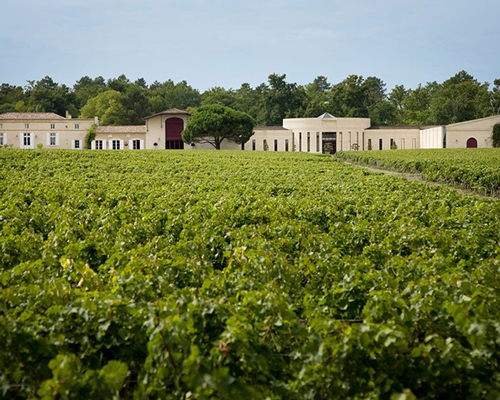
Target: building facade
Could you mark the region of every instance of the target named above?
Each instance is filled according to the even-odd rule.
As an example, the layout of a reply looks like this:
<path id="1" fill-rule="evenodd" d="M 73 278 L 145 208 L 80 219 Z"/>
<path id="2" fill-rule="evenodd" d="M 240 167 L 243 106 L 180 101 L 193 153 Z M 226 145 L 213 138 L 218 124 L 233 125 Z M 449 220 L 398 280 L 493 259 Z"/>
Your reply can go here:
<path id="1" fill-rule="evenodd" d="M 238 144 L 228 141 L 222 143 L 221 149 L 252 151 L 269 151 L 321 153 L 335 153 L 339 151 L 403 149 L 438 148 L 481 148 L 492 147 L 491 136 L 494 124 L 500 123 L 500 115 L 443 126 L 371 126 L 370 118 L 337 118 L 330 114 L 326 113 L 316 118 L 289 118 L 283 120 L 283 126 L 258 126 L 254 128 L 254 134 L 246 144 Z M 100 126 L 98 119 L 74 119 L 67 113 L 65 117 L 52 113 L 10 113 L 0 114 L 0 147 L 9 147 L 17 149 L 52 148 L 82 150 L 85 146 L 85 139 L 89 128 L 96 124 L 95 139 L 91 141 L 91 149 L 96 150 L 179 150 L 214 149 L 210 144 L 187 144 L 182 141 L 181 135 L 191 114 L 183 110 L 171 109 L 145 118 L 145 124 L 136 126 Z"/>
<path id="2" fill-rule="evenodd" d="M 0 146 L 4 147 L 7 146 L 17 149 L 34 149 L 41 146 L 45 148 L 83 149 L 85 136 L 89 128 L 93 125 L 98 123 L 98 119 L 74 119 L 67 113 L 65 117 L 52 113 L 6 113 L 0 115 Z"/>

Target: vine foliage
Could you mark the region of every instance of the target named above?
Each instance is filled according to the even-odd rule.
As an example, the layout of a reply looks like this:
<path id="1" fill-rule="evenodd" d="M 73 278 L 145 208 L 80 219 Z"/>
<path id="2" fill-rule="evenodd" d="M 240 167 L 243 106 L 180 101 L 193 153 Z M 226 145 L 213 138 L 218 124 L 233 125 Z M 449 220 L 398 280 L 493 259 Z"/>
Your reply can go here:
<path id="1" fill-rule="evenodd" d="M 492 137 L 493 147 L 498 148 L 500 148 L 500 123 L 498 123 L 493 126 L 492 135 Z"/>
<path id="2" fill-rule="evenodd" d="M 277 399 L 458 399 L 479 400 L 500 398 L 498 367 L 498 317 L 500 306 L 499 255 L 500 231 L 500 201 L 479 198 L 393 176 L 370 173 L 357 166 L 313 154 L 266 151 L 148 151 L 11 151 L 0 151 L 3 176 L 0 197 L 0 399 L 76 400 Z M 458 177 L 494 183 L 488 171 L 499 171 L 500 149 L 452 150 L 350 151 L 342 155 L 381 157 L 380 166 L 399 165 L 407 169 L 426 164 L 435 176 L 451 177 L 464 166 Z"/>
<path id="3" fill-rule="evenodd" d="M 87 133 L 85 137 L 85 149 L 91 149 L 91 144 L 94 139 L 95 141 L 97 126 L 98 125 L 94 124 L 87 130 Z"/>

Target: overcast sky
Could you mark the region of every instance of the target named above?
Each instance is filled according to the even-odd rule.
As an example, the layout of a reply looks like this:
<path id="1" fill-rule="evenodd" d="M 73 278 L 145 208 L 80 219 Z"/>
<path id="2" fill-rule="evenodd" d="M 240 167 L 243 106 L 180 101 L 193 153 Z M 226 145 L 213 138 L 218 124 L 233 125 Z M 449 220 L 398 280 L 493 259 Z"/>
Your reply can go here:
<path id="1" fill-rule="evenodd" d="M 143 76 L 147 81 L 184 80 L 201 90 L 215 86 L 238 88 L 243 81 L 255 85 L 264 82 L 271 73 L 287 74 L 288 81 L 306 84 L 319 75 L 325 75 L 333 84 L 352 74 L 380 77 L 390 90 L 396 83 L 411 87 L 430 81 L 443 81 L 463 69 L 482 81 L 491 82 L 500 76 L 500 0 L 248 0 L 0 0 L 0 82 L 22 85 L 28 80 L 50 76 L 56 81 L 70 85 L 84 75 L 111 78 L 125 73 L 132 81 Z"/>

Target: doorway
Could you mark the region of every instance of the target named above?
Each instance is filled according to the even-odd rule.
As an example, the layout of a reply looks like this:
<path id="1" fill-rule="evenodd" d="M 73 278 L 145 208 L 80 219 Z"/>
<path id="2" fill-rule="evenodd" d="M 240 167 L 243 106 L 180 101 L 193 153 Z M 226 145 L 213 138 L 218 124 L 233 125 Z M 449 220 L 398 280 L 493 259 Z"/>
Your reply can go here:
<path id="1" fill-rule="evenodd" d="M 472 137 L 468 139 L 466 145 L 467 148 L 476 148 L 478 147 L 478 143 L 476 139 Z"/>
<path id="2" fill-rule="evenodd" d="M 184 121 L 179 118 L 168 118 L 165 123 L 165 144 L 166 142 L 165 148 L 168 149 L 179 150 L 184 149 L 184 143 L 182 140 L 181 134 L 184 128 Z"/>
<path id="3" fill-rule="evenodd" d="M 337 151 L 337 136 L 336 132 L 323 132 L 322 135 L 322 153 L 325 154 L 335 154 Z"/>

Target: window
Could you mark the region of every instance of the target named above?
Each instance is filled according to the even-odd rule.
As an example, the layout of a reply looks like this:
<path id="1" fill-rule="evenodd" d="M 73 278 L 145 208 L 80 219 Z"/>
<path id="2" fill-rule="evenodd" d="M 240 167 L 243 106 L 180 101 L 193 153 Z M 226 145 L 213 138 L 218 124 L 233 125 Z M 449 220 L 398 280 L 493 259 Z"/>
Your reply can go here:
<path id="1" fill-rule="evenodd" d="M 269 147 L 266 139 L 264 139 L 263 142 L 263 149 L 264 151 L 268 151 L 269 149 Z"/>
<path id="2" fill-rule="evenodd" d="M 120 150 L 120 140 L 112 140 L 112 149 L 115 150 Z"/>
<path id="3" fill-rule="evenodd" d="M 368 150 L 371 150 L 372 148 L 372 139 L 368 139 Z"/>
<path id="4" fill-rule="evenodd" d="M 103 150 L 103 140 L 96 140 L 95 143 L 95 149 L 99 150 Z"/>
<path id="5" fill-rule="evenodd" d="M 140 150 L 141 148 L 141 141 L 138 139 L 134 139 L 136 140 L 132 140 L 132 149 L 135 150 Z"/>
<path id="6" fill-rule="evenodd" d="M 319 132 L 317 132 L 316 135 L 316 152 L 320 152 L 320 144 L 319 146 L 320 141 Z"/>
<path id="7" fill-rule="evenodd" d="M 274 151 L 278 151 L 278 140 L 276 139 L 274 139 Z"/>
<path id="8" fill-rule="evenodd" d="M 52 146 L 56 146 L 56 133 L 50 133 L 49 138 L 49 145 Z"/>
<path id="9" fill-rule="evenodd" d="M 379 150 L 382 150 L 383 148 L 383 139 L 379 139 Z"/>
<path id="10" fill-rule="evenodd" d="M 256 141 L 254 138 L 252 141 L 252 150 L 255 151 L 256 149 Z"/>
<path id="11" fill-rule="evenodd" d="M 29 129 L 29 124 L 25 124 L 25 129 Z"/>
<path id="12" fill-rule="evenodd" d="M 75 124 L 75 130 L 79 130 L 80 129 L 80 125 L 79 124 Z"/>
<path id="13" fill-rule="evenodd" d="M 285 151 L 288 152 L 289 150 L 289 140 L 287 139 L 285 139 Z"/>
<path id="14" fill-rule="evenodd" d="M 310 132 L 308 132 L 307 135 L 307 152 L 310 152 Z"/>
<path id="15" fill-rule="evenodd" d="M 53 130 L 57 129 L 56 128 L 54 123 L 51 123 L 50 125 L 50 129 Z"/>
<path id="16" fill-rule="evenodd" d="M 4 146 L 5 144 L 5 135 L 4 133 L 0 133 L 0 146 Z"/>
<path id="17" fill-rule="evenodd" d="M 0 129 L 3 129 L 3 124 L 0 124 Z"/>
<path id="18" fill-rule="evenodd" d="M 30 147 L 31 145 L 31 134 L 29 133 L 24 133 L 23 136 L 23 147 Z"/>
<path id="19" fill-rule="evenodd" d="M 245 143 L 242 143 L 241 146 L 241 150 L 245 150 Z"/>
<path id="20" fill-rule="evenodd" d="M 395 143 L 393 138 L 391 138 L 390 141 L 390 148 L 393 149 L 394 147 L 394 145 Z"/>
<path id="21" fill-rule="evenodd" d="M 299 132 L 299 152 L 303 151 L 302 150 L 302 134 L 303 133 Z"/>

